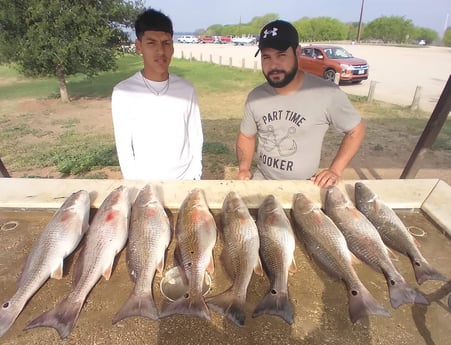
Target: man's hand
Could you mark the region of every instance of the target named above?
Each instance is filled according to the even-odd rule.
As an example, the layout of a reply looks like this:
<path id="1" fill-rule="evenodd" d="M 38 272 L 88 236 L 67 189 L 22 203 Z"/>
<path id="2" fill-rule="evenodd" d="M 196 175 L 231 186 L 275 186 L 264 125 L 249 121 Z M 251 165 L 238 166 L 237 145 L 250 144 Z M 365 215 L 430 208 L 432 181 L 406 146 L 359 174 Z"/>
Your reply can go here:
<path id="1" fill-rule="evenodd" d="M 252 176 L 251 172 L 248 170 L 240 170 L 238 174 L 238 180 L 250 180 Z"/>
<path id="2" fill-rule="evenodd" d="M 336 185 L 340 182 L 340 175 L 333 171 L 329 169 L 326 169 L 313 176 L 310 181 L 313 181 L 315 185 L 319 186 L 321 188 L 325 188 L 329 186 Z"/>

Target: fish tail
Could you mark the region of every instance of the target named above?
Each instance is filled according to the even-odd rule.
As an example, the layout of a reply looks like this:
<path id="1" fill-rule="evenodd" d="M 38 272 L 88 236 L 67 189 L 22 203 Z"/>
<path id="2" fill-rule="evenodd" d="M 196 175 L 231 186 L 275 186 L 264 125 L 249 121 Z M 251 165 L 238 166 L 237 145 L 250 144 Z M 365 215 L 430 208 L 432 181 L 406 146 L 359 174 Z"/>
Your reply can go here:
<path id="1" fill-rule="evenodd" d="M 77 320 L 80 312 L 83 305 L 83 301 L 78 303 L 73 303 L 66 299 L 58 305 L 53 309 L 44 313 L 37 318 L 30 322 L 24 329 L 26 330 L 31 329 L 37 327 L 51 327 L 56 329 L 62 339 L 66 338 L 71 332 L 74 327 Z"/>
<path id="2" fill-rule="evenodd" d="M 172 315 L 177 314 L 192 316 L 203 318 L 210 320 L 210 316 L 208 308 L 201 293 L 193 296 L 187 293 L 175 301 L 165 306 L 160 314 L 160 319 L 165 318 Z"/>
<path id="3" fill-rule="evenodd" d="M 411 258 L 412 264 L 414 271 L 417 283 L 421 285 L 424 281 L 431 280 L 448 281 L 449 279 L 439 272 L 432 267 L 426 260 L 422 260 Z"/>
<path id="4" fill-rule="evenodd" d="M 362 284 L 357 290 L 353 288 L 349 289 L 349 312 L 352 323 L 354 323 L 361 318 L 367 316 L 371 315 L 386 316 L 390 316 L 389 312 L 386 309 L 383 305 L 379 303 Z"/>
<path id="5" fill-rule="evenodd" d="M 293 322 L 293 314 L 291 302 L 289 301 L 288 294 L 279 292 L 273 289 L 271 289 L 257 306 L 253 312 L 252 317 L 257 317 L 264 314 L 269 314 L 281 317 L 284 320 L 291 325 Z"/>
<path id="6" fill-rule="evenodd" d="M 229 289 L 221 294 L 211 297 L 206 300 L 207 305 L 213 310 L 227 317 L 238 326 L 244 326 L 246 316 L 244 308 L 245 302 L 246 301 L 234 294 L 232 289 Z"/>
<path id="7" fill-rule="evenodd" d="M 405 282 L 398 282 L 391 279 L 387 280 L 389 289 L 390 301 L 393 308 L 397 308 L 401 305 L 411 303 L 428 305 L 430 304 L 424 295 L 423 295 L 414 289 Z"/>
<path id="8" fill-rule="evenodd" d="M 11 300 L 9 301 L 4 302 L 0 308 L 0 337 L 4 335 L 9 329 L 17 318 L 24 306 L 20 307 L 14 306 Z"/>
<path id="9" fill-rule="evenodd" d="M 156 320 L 159 318 L 157 309 L 151 292 L 149 293 L 137 295 L 132 293 L 117 314 L 113 317 L 112 322 L 114 324 L 126 318 L 134 316 L 140 316 Z"/>

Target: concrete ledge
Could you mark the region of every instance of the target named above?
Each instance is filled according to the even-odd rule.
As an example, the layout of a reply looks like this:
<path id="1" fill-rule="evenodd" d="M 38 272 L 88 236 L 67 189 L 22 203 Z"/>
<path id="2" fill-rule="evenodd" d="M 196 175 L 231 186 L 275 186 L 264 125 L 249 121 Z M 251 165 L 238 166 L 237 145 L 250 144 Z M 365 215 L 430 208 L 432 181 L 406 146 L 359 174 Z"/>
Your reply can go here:
<path id="1" fill-rule="evenodd" d="M 229 180 L 202 180 L 200 181 L 160 181 L 152 182 L 157 188 L 166 207 L 170 209 L 178 209 L 188 192 L 195 187 L 204 189 L 211 209 L 220 209 L 227 193 L 233 190 L 240 194 L 246 202 L 249 208 L 258 208 L 266 195 L 274 194 L 286 209 L 291 208 L 293 195 L 301 191 L 314 202 L 318 204 L 322 202 L 325 190 L 320 189 L 311 182 L 306 180 L 262 181 L 253 180 L 249 181 Z M 121 185 L 127 185 L 131 191 L 131 199 L 135 197 L 138 190 L 144 185 L 146 181 L 106 180 L 62 179 L 36 179 L 14 178 L 0 178 L 0 207 L 19 208 L 58 208 L 71 193 L 84 189 L 91 193 L 92 207 L 97 208 L 110 192 L 115 188 Z M 425 200 L 429 197 L 440 180 L 436 179 L 411 179 L 407 180 L 343 180 L 338 186 L 354 200 L 354 184 L 358 181 L 364 181 L 385 202 L 392 208 L 421 208 Z M 446 199 L 446 204 L 451 204 L 451 193 L 448 188 L 442 187 L 436 197 Z M 440 185 L 450 188 L 447 184 L 442 181 Z M 433 208 L 435 203 L 428 207 Z M 427 205 L 432 203 L 432 198 Z"/>

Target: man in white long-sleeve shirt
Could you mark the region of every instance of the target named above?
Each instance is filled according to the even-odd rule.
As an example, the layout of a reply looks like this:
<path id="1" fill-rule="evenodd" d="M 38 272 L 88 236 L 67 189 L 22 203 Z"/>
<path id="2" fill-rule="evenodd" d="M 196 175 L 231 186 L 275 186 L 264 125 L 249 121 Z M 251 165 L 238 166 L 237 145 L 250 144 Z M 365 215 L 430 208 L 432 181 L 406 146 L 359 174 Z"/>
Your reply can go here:
<path id="1" fill-rule="evenodd" d="M 169 66 L 174 52 L 172 23 L 169 17 L 158 11 L 152 9 L 148 9 L 139 15 L 135 23 L 137 52 L 142 55 L 144 64 L 143 69 L 115 86 L 112 95 L 112 114 L 116 147 L 123 178 L 130 180 L 161 180 L 200 179 L 202 172 L 202 156 L 203 134 L 200 113 L 195 90 L 191 83 L 180 77 L 169 73 Z"/>

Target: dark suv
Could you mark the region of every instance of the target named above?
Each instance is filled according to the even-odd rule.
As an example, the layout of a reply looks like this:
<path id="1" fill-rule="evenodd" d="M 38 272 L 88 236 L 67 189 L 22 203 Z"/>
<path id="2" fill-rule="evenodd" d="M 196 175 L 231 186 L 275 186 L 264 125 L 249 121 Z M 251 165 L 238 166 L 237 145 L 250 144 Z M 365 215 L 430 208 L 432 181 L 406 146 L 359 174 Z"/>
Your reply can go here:
<path id="1" fill-rule="evenodd" d="M 353 57 L 351 53 L 339 46 L 329 45 L 312 45 L 301 48 L 301 55 L 299 61 L 300 70 L 301 69 L 312 74 L 317 75 L 329 80 L 334 81 L 337 71 L 340 75 L 340 81 L 348 81 L 354 83 L 358 83 L 363 80 L 367 80 L 369 67 L 367 61 L 362 59 Z"/>

